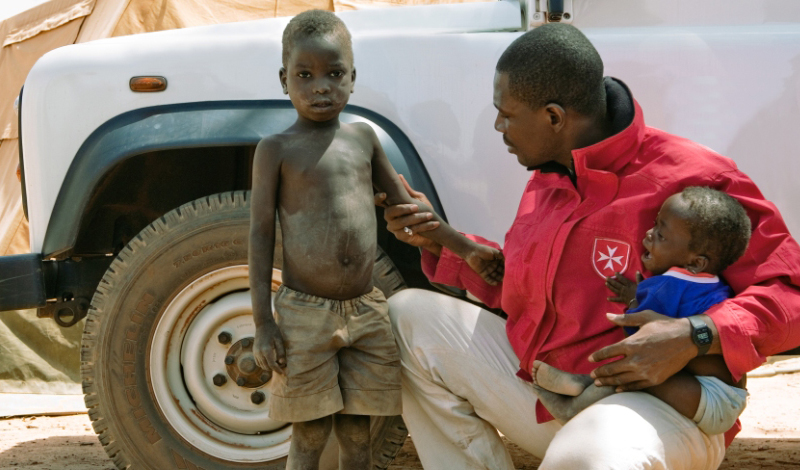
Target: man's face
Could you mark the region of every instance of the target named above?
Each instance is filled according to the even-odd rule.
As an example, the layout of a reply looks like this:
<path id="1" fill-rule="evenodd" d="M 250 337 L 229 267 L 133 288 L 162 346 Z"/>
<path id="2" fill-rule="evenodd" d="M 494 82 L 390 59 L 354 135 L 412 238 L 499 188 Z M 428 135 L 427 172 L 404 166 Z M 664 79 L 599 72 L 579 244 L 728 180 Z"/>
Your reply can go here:
<path id="1" fill-rule="evenodd" d="M 300 38 L 295 42 L 290 53 L 285 69 L 281 68 L 280 77 L 284 92 L 288 94 L 293 105 L 301 117 L 314 121 L 323 122 L 336 118 L 347 103 L 355 81 L 355 71 L 352 64 L 352 58 L 344 51 L 341 42 L 332 34 L 321 37 Z"/>
<path id="2" fill-rule="evenodd" d="M 644 267 L 656 276 L 662 274 L 672 267 L 686 267 L 696 255 L 688 248 L 691 241 L 690 227 L 686 220 L 686 204 L 679 193 L 667 199 L 662 206 L 657 217 L 654 227 L 647 231 L 643 244 L 645 251 L 641 257 Z"/>
<path id="3" fill-rule="evenodd" d="M 556 144 L 554 132 L 549 124 L 550 120 L 544 107 L 536 110 L 532 109 L 525 103 L 516 99 L 511 95 L 507 73 L 496 72 L 494 80 L 494 89 L 493 102 L 498 111 L 494 126 L 497 131 L 503 134 L 503 141 L 508 147 L 509 153 L 515 154 L 520 164 L 528 168 L 539 166 L 552 160 L 556 157 Z"/>

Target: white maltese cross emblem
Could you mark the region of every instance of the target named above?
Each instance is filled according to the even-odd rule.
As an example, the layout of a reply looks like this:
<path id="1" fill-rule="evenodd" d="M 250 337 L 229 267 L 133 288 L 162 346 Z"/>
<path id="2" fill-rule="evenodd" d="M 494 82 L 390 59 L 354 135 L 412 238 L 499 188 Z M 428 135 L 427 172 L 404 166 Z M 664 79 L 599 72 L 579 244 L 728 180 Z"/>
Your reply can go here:
<path id="1" fill-rule="evenodd" d="M 604 279 L 612 275 L 617 272 L 624 273 L 628 266 L 631 247 L 628 243 L 616 240 L 604 238 L 595 238 L 592 259 L 593 266 L 596 272 Z"/>

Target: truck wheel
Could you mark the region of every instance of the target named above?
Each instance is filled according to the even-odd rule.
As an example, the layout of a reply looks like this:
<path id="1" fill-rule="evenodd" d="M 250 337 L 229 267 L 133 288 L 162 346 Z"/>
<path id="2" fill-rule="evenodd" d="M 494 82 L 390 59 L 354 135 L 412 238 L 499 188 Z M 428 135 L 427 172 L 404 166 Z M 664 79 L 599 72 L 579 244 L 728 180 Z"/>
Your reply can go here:
<path id="1" fill-rule="evenodd" d="M 108 454 L 120 469 L 284 469 L 291 436 L 291 424 L 269 419 L 267 408 L 269 374 L 253 367 L 252 352 L 253 323 L 248 281 L 249 192 L 240 191 L 204 197 L 165 214 L 138 234 L 118 255 L 105 274 L 94 295 L 84 331 L 82 347 L 82 377 L 86 403 L 94 429 Z M 400 416 L 372 419 L 372 443 L 375 468 L 386 468 L 401 447 L 407 434 Z M 374 268 L 374 282 L 388 297 L 405 286 L 402 278 L 388 257 L 380 250 Z M 331 441 L 323 455 L 321 468 L 337 468 L 337 448 Z M 282 255 L 278 238 L 272 288 L 280 286 Z"/>

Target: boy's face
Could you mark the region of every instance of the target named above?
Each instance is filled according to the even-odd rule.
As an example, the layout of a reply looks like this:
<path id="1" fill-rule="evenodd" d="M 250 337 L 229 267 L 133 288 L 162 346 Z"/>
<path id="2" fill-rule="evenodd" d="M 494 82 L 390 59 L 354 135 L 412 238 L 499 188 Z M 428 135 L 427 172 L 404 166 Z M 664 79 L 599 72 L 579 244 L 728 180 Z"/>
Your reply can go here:
<path id="1" fill-rule="evenodd" d="M 295 41 L 285 67 L 280 70 L 280 79 L 284 93 L 288 93 L 291 101 L 300 116 L 312 121 L 321 122 L 336 119 L 347 103 L 355 81 L 355 70 L 352 63 L 352 57 L 344 51 L 341 42 L 332 34 L 320 37 L 299 38 Z"/>
<path id="2" fill-rule="evenodd" d="M 672 267 L 679 267 L 699 272 L 696 265 L 698 254 L 693 252 L 688 248 L 691 241 L 690 227 L 686 220 L 687 207 L 679 193 L 668 198 L 662 206 L 656 220 L 655 226 L 647 231 L 643 243 L 645 250 L 641 258 L 645 268 L 655 275 L 662 274 Z"/>

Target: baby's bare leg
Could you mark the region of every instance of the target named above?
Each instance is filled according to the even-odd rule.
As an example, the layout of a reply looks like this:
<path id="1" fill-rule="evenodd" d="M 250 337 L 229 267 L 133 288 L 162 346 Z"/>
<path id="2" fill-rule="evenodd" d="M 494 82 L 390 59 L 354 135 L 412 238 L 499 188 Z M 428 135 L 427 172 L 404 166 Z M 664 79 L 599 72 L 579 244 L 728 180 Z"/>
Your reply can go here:
<path id="1" fill-rule="evenodd" d="M 535 384 L 544 389 L 561 395 L 578 396 L 589 386 L 594 382 L 588 375 L 572 374 L 558 369 L 540 361 L 534 361 L 532 372 L 532 377 Z"/>
<path id="2" fill-rule="evenodd" d="M 292 436 L 286 470 L 318 470 L 320 457 L 323 450 L 328 440 L 332 426 L 332 416 L 327 416 L 319 419 L 305 422 L 293 423 Z"/>
<path id="3" fill-rule="evenodd" d="M 611 386 L 598 387 L 592 384 L 585 388 L 581 394 L 577 396 L 570 396 L 555 393 L 533 384 L 533 386 L 536 390 L 539 400 L 558 422 L 564 424 L 584 409 L 598 401 L 615 393 L 615 387 Z"/>
<path id="4" fill-rule="evenodd" d="M 358 415 L 335 414 L 334 416 L 335 430 L 339 445 L 339 466 L 340 470 L 369 470 L 372 466 L 371 457 L 370 434 L 370 416 Z"/>

